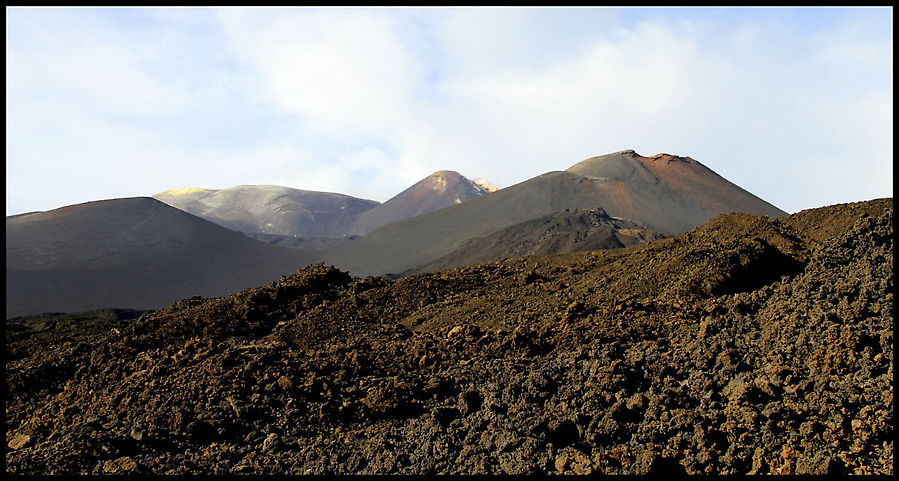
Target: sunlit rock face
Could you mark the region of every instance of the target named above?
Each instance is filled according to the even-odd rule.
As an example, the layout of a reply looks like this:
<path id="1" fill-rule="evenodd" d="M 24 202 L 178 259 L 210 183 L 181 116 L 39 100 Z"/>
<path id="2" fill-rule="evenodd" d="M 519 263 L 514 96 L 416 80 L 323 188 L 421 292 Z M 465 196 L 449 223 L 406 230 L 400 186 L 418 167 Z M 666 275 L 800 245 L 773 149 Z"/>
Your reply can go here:
<path id="1" fill-rule="evenodd" d="M 433 173 L 382 204 L 360 215 L 351 228 L 353 234 L 364 234 L 384 225 L 400 220 L 418 216 L 463 203 L 468 200 L 479 197 L 492 191 L 488 188 L 463 176 L 457 172 L 448 170 L 442 170 Z"/>
<path id="2" fill-rule="evenodd" d="M 305 237 L 338 237 L 345 234 L 349 225 L 362 213 L 379 205 L 376 201 L 361 199 L 341 194 L 303 190 L 271 185 L 243 185 L 221 190 L 197 188 L 176 189 L 156 194 L 154 198 L 175 207 L 230 229 L 249 234 L 269 234 Z"/>

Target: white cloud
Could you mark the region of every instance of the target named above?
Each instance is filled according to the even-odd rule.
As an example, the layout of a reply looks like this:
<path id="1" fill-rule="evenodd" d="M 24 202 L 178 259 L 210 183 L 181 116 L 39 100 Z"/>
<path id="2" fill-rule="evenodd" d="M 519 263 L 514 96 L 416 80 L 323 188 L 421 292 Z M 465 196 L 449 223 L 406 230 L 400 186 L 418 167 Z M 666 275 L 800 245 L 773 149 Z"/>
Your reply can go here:
<path id="1" fill-rule="evenodd" d="M 305 163 L 302 170 L 287 171 L 279 180 L 279 185 L 294 185 L 309 190 L 340 193 L 357 197 L 376 200 L 383 200 L 383 186 L 397 184 L 396 173 L 397 159 L 388 152 L 375 147 L 368 146 L 338 156 L 334 162 L 322 163 L 311 162 Z"/>
<path id="2" fill-rule="evenodd" d="M 676 126 L 671 120 L 690 114 L 689 110 L 697 84 L 704 80 L 696 75 L 699 66 L 694 38 L 681 38 L 664 26 L 646 23 L 631 31 L 621 30 L 617 42 L 601 40 L 584 49 L 582 55 L 555 64 L 550 68 L 529 73 L 517 70 L 490 72 L 482 76 L 450 80 L 444 86 L 446 96 L 454 99 L 454 115 L 465 119 L 466 132 L 453 132 L 452 138 L 475 138 L 475 148 L 491 147 L 486 156 L 474 162 L 490 169 L 484 175 L 506 185 L 523 179 L 522 170 L 529 169 L 528 176 L 537 175 L 548 170 L 561 170 L 586 157 L 632 147 L 640 149 Z M 517 169 L 511 171 L 502 159 L 514 158 Z M 496 169 L 489 168 L 491 162 L 498 164 Z"/>
<path id="3" fill-rule="evenodd" d="M 270 95 L 271 107 L 310 120 L 304 127 L 312 132 L 336 135 L 392 135 L 396 123 L 404 120 L 422 74 L 415 58 L 411 57 L 397 37 L 393 19 L 387 15 L 353 10 L 312 10 L 300 9 L 281 11 L 263 16 L 256 11 L 224 10 L 220 15 L 231 46 L 241 59 L 259 75 Z"/>
<path id="4" fill-rule="evenodd" d="M 276 183 L 303 189 L 335 191 L 383 201 L 435 170 L 452 169 L 505 187 L 550 170 L 561 170 L 587 157 L 631 147 L 644 154 L 664 152 L 691 156 L 736 183 L 787 210 L 892 194 L 892 50 L 890 12 L 848 10 L 826 22 L 801 24 L 804 12 L 765 11 L 755 15 L 706 10 L 530 9 L 206 9 L 13 9 L 9 15 L 7 58 L 7 214 L 98 198 L 149 194 L 186 185 L 219 188 L 248 183 Z M 51 186 L 57 197 L 40 192 Z"/>

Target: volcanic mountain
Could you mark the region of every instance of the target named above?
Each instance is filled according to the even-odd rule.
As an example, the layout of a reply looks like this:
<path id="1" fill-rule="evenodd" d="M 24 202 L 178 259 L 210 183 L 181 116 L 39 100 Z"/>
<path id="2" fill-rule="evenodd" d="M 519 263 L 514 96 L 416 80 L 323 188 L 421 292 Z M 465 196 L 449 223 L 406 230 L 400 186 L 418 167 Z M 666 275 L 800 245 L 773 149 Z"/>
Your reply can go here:
<path id="1" fill-rule="evenodd" d="M 718 214 L 732 212 L 749 213 L 774 217 L 782 216 L 786 213 L 725 179 L 692 158 L 666 154 L 644 157 L 630 149 L 619 152 L 587 159 L 569 168 L 566 172 L 577 174 L 589 179 L 607 196 L 600 204 L 612 215 L 634 220 L 661 231 L 683 232 L 699 225 Z"/>
<path id="2" fill-rule="evenodd" d="M 316 260 L 302 251 L 264 244 L 150 198 L 143 197 L 91 202 L 48 211 L 8 217 L 6 221 L 6 317 L 52 311 L 72 312 L 108 307 L 136 308 L 156 308 L 193 295 L 224 295 L 249 286 L 267 282 Z"/>
<path id="3" fill-rule="evenodd" d="M 590 209 L 600 207 L 610 215 L 639 223 L 649 229 L 664 233 L 682 233 L 719 214 L 735 212 L 777 217 L 786 213 L 723 178 L 693 159 L 663 154 L 652 157 L 643 157 L 630 150 L 587 159 L 563 172 L 551 172 L 448 208 L 386 225 L 360 238 L 345 243 L 323 254 L 326 261 L 358 275 L 398 273 L 417 268 L 453 252 L 472 239 L 485 236 L 512 225 L 571 209 Z"/>
<path id="4" fill-rule="evenodd" d="M 439 171 L 381 205 L 345 196 L 266 186 L 247 186 L 219 191 L 196 190 L 167 195 L 180 198 L 186 208 L 201 211 L 237 229 L 300 229 L 330 235 L 347 230 L 358 232 L 400 218 L 361 237 L 326 238 L 312 236 L 288 244 L 305 248 L 296 250 L 261 243 L 149 198 L 119 199 L 71 206 L 47 212 L 7 217 L 7 316 L 50 311 L 78 311 L 110 307 L 138 309 L 162 306 L 184 296 L 222 294 L 270 280 L 301 265 L 324 261 L 357 275 L 387 275 L 417 270 L 462 248 L 450 265 L 524 253 L 544 253 L 615 244 L 612 235 L 621 243 L 622 223 L 615 232 L 591 229 L 586 219 L 568 219 L 560 232 L 546 232 L 564 219 L 545 219 L 500 233 L 503 229 L 570 210 L 603 208 L 608 215 L 640 224 L 641 228 L 664 233 L 683 232 L 720 213 L 741 212 L 776 217 L 784 213 L 717 175 L 694 160 L 664 154 L 646 158 L 628 150 L 586 160 L 563 172 L 551 172 L 493 193 L 452 171 Z M 589 239 L 588 243 L 575 247 L 575 240 Z M 257 231 L 253 235 L 279 237 Z"/>
<path id="5" fill-rule="evenodd" d="M 414 217 L 459 204 L 486 194 L 488 190 L 485 186 L 470 180 L 455 171 L 442 170 L 435 172 L 382 204 L 360 214 L 351 226 L 349 233 L 358 235 L 365 234 L 377 228 L 395 221 Z"/>
<path id="6" fill-rule="evenodd" d="M 200 188 L 174 189 L 154 195 L 155 199 L 225 227 L 251 236 L 255 234 L 294 236 L 307 238 L 322 237 L 339 237 L 345 234 L 349 225 L 362 213 L 379 206 L 377 201 L 361 199 L 341 194 L 303 190 L 271 185 L 242 185 L 220 190 L 212 190 Z"/>

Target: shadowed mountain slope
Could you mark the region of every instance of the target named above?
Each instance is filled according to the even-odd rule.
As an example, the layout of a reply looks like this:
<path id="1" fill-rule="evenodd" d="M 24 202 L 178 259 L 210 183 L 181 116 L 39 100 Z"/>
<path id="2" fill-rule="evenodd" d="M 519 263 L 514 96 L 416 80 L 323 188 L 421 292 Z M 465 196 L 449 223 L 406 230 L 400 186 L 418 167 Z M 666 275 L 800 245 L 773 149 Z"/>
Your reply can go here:
<path id="1" fill-rule="evenodd" d="M 6 275 L 6 317 L 52 311 L 70 312 L 109 307 L 145 309 L 156 308 L 193 295 L 221 295 L 275 279 L 315 260 L 303 251 L 267 245 L 149 198 L 129 198 L 85 203 L 48 211 L 7 218 Z"/>
<path id="2" fill-rule="evenodd" d="M 358 215 L 378 206 L 378 202 L 335 193 L 317 192 L 270 185 L 243 185 L 220 190 L 212 190 L 199 188 L 177 189 L 156 194 L 154 198 L 172 206 L 233 230 L 248 234 L 267 234 L 308 237 L 339 237 L 347 233 L 348 226 L 357 219 Z"/>
<path id="3" fill-rule="evenodd" d="M 468 179 L 456 172 L 443 170 L 435 172 L 382 204 L 360 214 L 350 229 L 350 234 L 365 234 L 377 228 L 395 221 L 414 217 L 455 205 L 488 193 L 485 187 Z"/>
<path id="4" fill-rule="evenodd" d="M 629 221 L 610 217 L 603 209 L 568 210 L 510 226 L 485 237 L 472 239 L 450 254 L 413 270 L 413 272 L 427 272 L 486 262 L 502 258 L 529 255 L 543 255 L 595 250 L 614 249 L 641 244 L 661 238 L 661 234 Z"/>

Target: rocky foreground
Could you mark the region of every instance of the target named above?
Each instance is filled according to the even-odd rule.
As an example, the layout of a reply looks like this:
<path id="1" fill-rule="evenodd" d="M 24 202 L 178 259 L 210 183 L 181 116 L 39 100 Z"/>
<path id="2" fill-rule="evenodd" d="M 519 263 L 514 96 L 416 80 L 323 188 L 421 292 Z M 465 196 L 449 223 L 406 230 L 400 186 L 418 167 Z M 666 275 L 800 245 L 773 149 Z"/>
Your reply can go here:
<path id="1" fill-rule="evenodd" d="M 718 217 L 687 234 L 621 250 L 511 259 L 400 279 L 356 278 L 319 264 L 272 283 L 223 298 L 193 298 L 134 319 L 29 319 L 7 324 L 6 357 L 7 473 L 643 473 L 653 470 L 682 470 L 688 473 L 893 473 L 893 199 L 818 208 L 778 219 L 733 214 Z"/>

